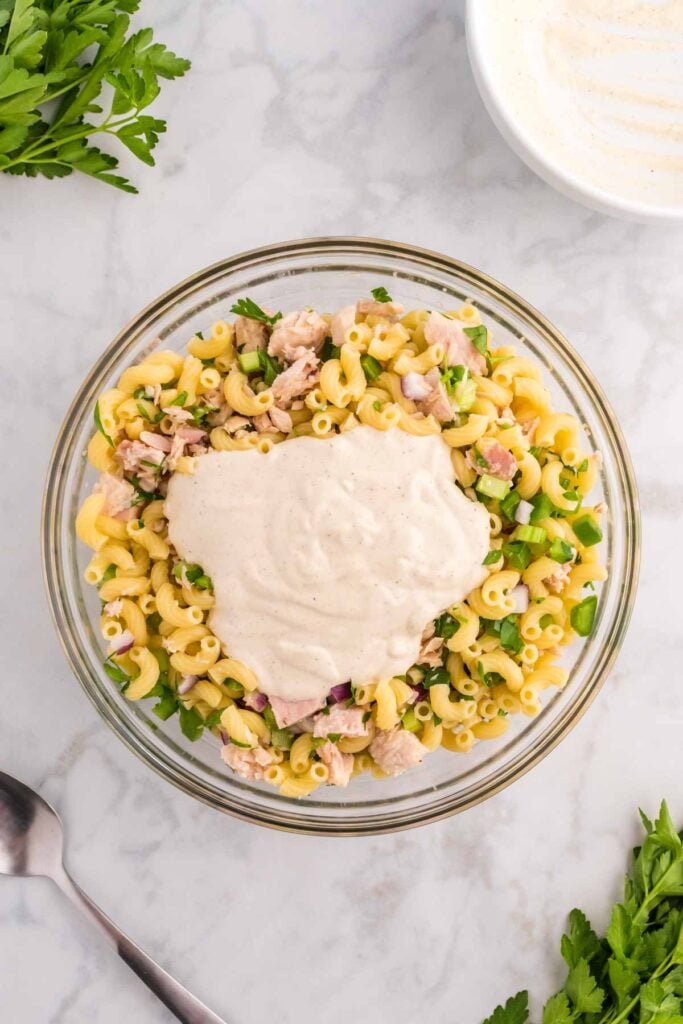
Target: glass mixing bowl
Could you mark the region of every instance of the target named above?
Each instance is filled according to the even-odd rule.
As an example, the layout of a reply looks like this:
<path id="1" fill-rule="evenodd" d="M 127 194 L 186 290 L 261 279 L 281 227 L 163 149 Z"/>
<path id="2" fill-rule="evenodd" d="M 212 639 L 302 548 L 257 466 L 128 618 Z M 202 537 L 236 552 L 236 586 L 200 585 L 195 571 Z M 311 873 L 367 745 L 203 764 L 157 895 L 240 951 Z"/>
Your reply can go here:
<path id="1" fill-rule="evenodd" d="M 322 238 L 273 245 L 231 257 L 197 273 L 156 299 L 123 329 L 93 367 L 67 414 L 52 456 L 45 493 L 42 538 L 46 587 L 56 628 L 73 671 L 104 720 L 146 764 L 187 793 L 216 808 L 250 822 L 304 833 L 347 835 L 375 834 L 415 826 L 458 812 L 495 794 L 537 764 L 567 733 L 586 710 L 603 683 L 621 645 L 634 602 L 639 556 L 639 515 L 634 474 L 622 433 L 598 383 L 561 334 L 537 311 L 505 287 L 467 265 L 443 255 L 405 245 L 363 238 Z M 518 715 L 502 740 L 478 743 L 471 753 L 463 755 L 442 750 L 428 756 L 420 767 L 392 781 L 359 776 L 345 789 L 326 787 L 299 801 L 283 797 L 267 785 L 238 779 L 221 762 L 217 741 L 209 735 L 192 744 L 183 737 L 174 719 L 164 723 L 151 713 L 151 702 L 128 702 L 101 669 L 105 653 L 98 629 L 99 602 L 96 590 L 83 582 L 83 569 L 90 555 L 74 535 L 75 512 L 96 480 L 84 451 L 93 429 L 92 410 L 98 394 L 113 384 L 124 369 L 157 347 L 182 349 L 192 334 L 226 315 L 237 297 L 247 295 L 265 307 L 289 310 L 311 305 L 329 311 L 354 301 L 380 284 L 407 306 L 447 309 L 471 299 L 495 331 L 496 344 L 514 343 L 542 365 L 557 408 L 573 412 L 586 427 L 589 443 L 604 455 L 598 495 L 606 504 L 603 548 L 610 575 L 600 590 L 599 615 L 592 637 L 568 648 L 565 661 L 572 674 L 563 692 L 546 692 L 543 710 L 535 719 Z"/>

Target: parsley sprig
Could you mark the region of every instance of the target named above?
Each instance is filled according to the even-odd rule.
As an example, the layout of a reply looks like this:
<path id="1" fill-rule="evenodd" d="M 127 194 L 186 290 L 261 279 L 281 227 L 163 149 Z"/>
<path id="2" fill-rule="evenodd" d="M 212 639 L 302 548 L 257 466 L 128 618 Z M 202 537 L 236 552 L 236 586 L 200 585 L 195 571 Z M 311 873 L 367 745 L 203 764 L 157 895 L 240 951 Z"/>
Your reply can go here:
<path id="1" fill-rule="evenodd" d="M 0 0 L 0 171 L 29 176 L 64 177 L 76 170 L 130 193 L 138 191 L 125 177 L 114 173 L 119 160 L 88 142 L 93 135 L 116 139 L 145 164 L 154 165 L 153 150 L 166 127 L 166 122 L 143 113 L 160 92 L 160 79 L 172 80 L 185 74 L 191 64 L 154 40 L 150 27 L 129 35 L 130 15 L 137 10 L 140 0 Z M 104 85 L 111 87 L 105 111 L 100 99 Z"/>
<path id="2" fill-rule="evenodd" d="M 561 942 L 561 954 L 568 967 L 567 979 L 563 988 L 548 1000 L 543 1010 L 542 1024 L 678 1024 L 683 1020 L 683 834 L 675 830 L 666 802 L 662 802 L 657 820 L 653 823 L 641 812 L 646 834 L 642 846 L 635 850 L 631 873 L 626 878 L 623 902 L 615 904 L 605 938 L 599 938 L 582 912 L 576 908 L 569 916 L 569 927 Z M 528 1024 L 528 992 L 522 991 L 495 1010 L 483 1024 Z"/>
<path id="3" fill-rule="evenodd" d="M 256 320 L 268 325 L 273 325 L 282 318 L 282 312 L 278 312 L 272 316 L 269 315 L 251 299 L 247 297 L 238 299 L 233 305 L 230 310 L 233 314 L 250 319 Z"/>

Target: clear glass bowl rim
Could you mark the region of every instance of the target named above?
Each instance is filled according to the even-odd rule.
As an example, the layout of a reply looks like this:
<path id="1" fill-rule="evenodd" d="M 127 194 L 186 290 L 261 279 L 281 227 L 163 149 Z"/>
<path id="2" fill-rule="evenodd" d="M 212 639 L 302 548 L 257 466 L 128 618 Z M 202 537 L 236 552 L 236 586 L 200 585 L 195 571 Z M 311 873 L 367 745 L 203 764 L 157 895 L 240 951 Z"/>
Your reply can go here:
<path id="1" fill-rule="evenodd" d="M 440 253 L 412 245 L 368 237 L 332 236 L 291 240 L 244 251 L 210 265 L 171 287 L 137 314 L 124 326 L 93 366 L 68 409 L 54 445 L 48 469 L 41 516 L 41 542 L 44 580 L 51 616 L 68 663 L 98 713 L 131 751 L 163 778 L 194 798 L 244 821 L 295 833 L 344 836 L 372 835 L 403 830 L 442 819 L 480 803 L 504 789 L 537 765 L 575 726 L 599 692 L 617 656 L 633 610 L 638 580 L 640 553 L 640 514 L 635 476 L 623 433 L 598 382 L 564 336 L 534 307 L 506 286 L 466 263 Z M 143 327 L 200 288 L 238 271 L 309 254 L 313 257 L 366 256 L 404 260 L 414 266 L 456 275 L 504 306 L 510 313 L 529 323 L 551 350 L 569 360 L 619 458 L 617 469 L 624 508 L 625 556 L 621 582 L 621 601 L 611 624 L 607 643 L 601 649 L 578 701 L 540 738 L 540 742 L 522 751 L 499 776 L 493 777 L 475 794 L 449 794 L 412 809 L 359 815 L 348 821 L 342 812 L 321 822 L 292 801 L 292 810 L 267 810 L 247 804 L 235 794 L 229 795 L 208 787 L 199 779 L 161 755 L 153 745 L 142 745 L 100 698 L 90 676 L 87 662 L 70 622 L 62 590 L 69 581 L 62 578 L 59 556 L 60 507 L 64 496 L 60 484 L 73 449 L 73 423 L 90 400 L 93 381 L 102 379 Z"/>

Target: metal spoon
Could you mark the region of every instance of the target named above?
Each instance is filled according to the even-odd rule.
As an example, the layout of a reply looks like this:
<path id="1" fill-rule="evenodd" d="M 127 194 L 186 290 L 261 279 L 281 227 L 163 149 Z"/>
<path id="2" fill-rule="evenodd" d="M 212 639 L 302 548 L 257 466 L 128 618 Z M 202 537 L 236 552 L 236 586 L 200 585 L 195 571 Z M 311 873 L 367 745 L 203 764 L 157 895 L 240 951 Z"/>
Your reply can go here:
<path id="1" fill-rule="evenodd" d="M 56 812 L 43 798 L 19 781 L 0 771 L 0 874 L 20 876 L 45 876 L 51 878 L 68 898 L 95 921 L 119 955 L 178 1019 L 186 1024 L 224 1024 L 226 1023 L 186 990 L 131 940 L 101 911 L 69 876 L 63 864 L 63 832 L 61 822 Z"/>

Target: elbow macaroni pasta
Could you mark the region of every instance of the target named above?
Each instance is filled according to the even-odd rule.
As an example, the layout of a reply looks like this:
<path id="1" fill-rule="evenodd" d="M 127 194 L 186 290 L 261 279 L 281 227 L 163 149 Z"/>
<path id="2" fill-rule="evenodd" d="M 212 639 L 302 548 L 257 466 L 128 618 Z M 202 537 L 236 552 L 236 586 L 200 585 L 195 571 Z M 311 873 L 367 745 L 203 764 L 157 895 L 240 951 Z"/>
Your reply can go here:
<path id="1" fill-rule="evenodd" d="M 400 317 L 373 302 L 373 313 L 356 313 L 351 327 L 345 322 L 339 347 L 320 351 L 318 371 L 288 409 L 291 426 L 267 415 L 276 403 L 278 369 L 272 380 L 240 359 L 240 334 L 230 322 L 217 321 L 206 339 L 198 333 L 189 340 L 186 356 L 164 349 L 125 370 L 117 384 L 100 396 L 96 411 L 97 430 L 87 445 L 88 460 L 101 475 L 100 486 L 83 502 L 75 521 L 76 536 L 94 552 L 84 572 L 87 582 L 97 587 L 103 605 L 99 625 L 110 650 L 106 668 L 132 701 L 154 696 L 160 718 L 176 712 L 185 735 L 194 740 L 205 728 L 221 739 L 225 760 L 244 776 L 276 786 L 285 797 L 308 797 L 319 785 L 366 771 L 383 779 L 391 765 L 378 754 L 377 741 L 407 732 L 422 755 L 438 748 L 465 755 L 480 741 L 498 739 L 508 732 L 513 715 L 538 715 L 545 690 L 565 688 L 570 677 L 560 653 L 574 637 L 579 610 L 590 605 L 592 589 L 608 577 L 599 549 L 601 505 L 580 507 L 599 479 L 600 455 L 590 451 L 582 425 L 570 414 L 553 410 L 540 366 L 510 346 L 487 348 L 487 371 L 455 375 L 472 389 L 468 406 L 449 396 L 446 344 L 428 344 L 429 312 L 416 309 Z M 330 437 L 362 425 L 379 430 L 400 429 L 415 435 L 440 434 L 449 449 L 456 484 L 473 500 L 485 501 L 490 521 L 491 550 L 483 583 L 440 615 L 425 634 L 426 651 L 403 677 L 358 681 L 347 704 L 363 720 L 362 732 L 319 735 L 310 719 L 281 728 L 254 672 L 223 649 L 206 621 L 215 602 L 211 583 L 198 568 L 179 563 L 168 537 L 163 484 L 169 472 L 192 473 L 203 450 L 267 452 L 290 436 Z M 437 376 L 452 412 L 449 421 L 403 393 L 406 374 Z M 197 448 L 173 447 L 181 425 L 198 425 L 203 439 Z M 447 314 L 463 328 L 481 327 L 479 312 L 469 304 Z M 512 481 L 503 473 L 491 495 L 482 489 L 484 471 L 496 478 L 499 465 L 514 465 Z M 138 444 L 149 454 L 132 473 L 123 454 L 127 446 Z M 518 523 L 508 496 L 534 507 Z M 135 496 L 127 508 L 116 505 L 115 491 Z M 158 434 L 158 448 L 150 449 L 148 434 Z M 579 522 L 589 516 L 592 532 Z"/>

